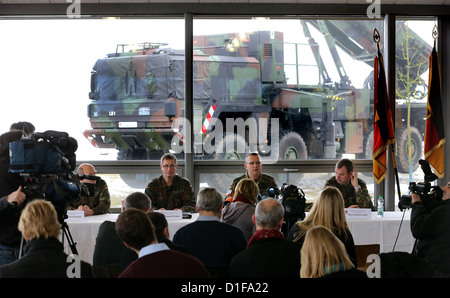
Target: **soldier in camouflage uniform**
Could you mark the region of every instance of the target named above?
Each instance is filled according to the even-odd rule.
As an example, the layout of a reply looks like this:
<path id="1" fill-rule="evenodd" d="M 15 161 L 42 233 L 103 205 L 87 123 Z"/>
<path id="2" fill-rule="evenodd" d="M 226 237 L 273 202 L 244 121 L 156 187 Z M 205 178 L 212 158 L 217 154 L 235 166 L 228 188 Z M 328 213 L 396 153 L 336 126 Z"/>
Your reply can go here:
<path id="1" fill-rule="evenodd" d="M 84 179 L 79 182 L 86 183 L 90 183 L 94 184 L 94 192 L 93 196 L 87 197 L 81 197 L 79 201 L 75 202 L 70 202 L 67 209 L 72 210 L 81 210 L 85 212 L 85 216 L 96 215 L 109 213 L 109 209 L 111 204 L 110 197 L 107 184 L 103 179 L 95 180 Z M 84 163 L 79 166 L 77 170 L 78 174 L 81 175 L 95 176 L 96 171 L 94 167 L 90 164 Z"/>
<path id="2" fill-rule="evenodd" d="M 249 178 L 254 180 L 258 186 L 259 190 L 259 194 L 263 197 L 267 195 L 267 189 L 270 187 L 278 188 L 274 178 L 261 172 L 262 168 L 262 165 L 260 157 L 257 153 L 249 153 L 246 158 L 244 166 L 247 170 L 245 174 L 233 180 L 233 181 L 228 191 L 225 199 L 225 203 L 233 201 L 234 190 L 239 181 L 245 178 Z"/>
<path id="3" fill-rule="evenodd" d="M 367 189 L 366 183 L 361 179 L 357 178 L 357 172 L 353 165 L 351 161 L 347 159 L 342 159 L 336 164 L 335 171 L 336 175 L 327 180 L 324 187 L 330 186 L 334 186 L 340 190 L 344 199 L 345 208 L 369 208 L 373 209 L 372 199 Z"/>
<path id="4" fill-rule="evenodd" d="M 163 175 L 150 181 L 145 189 L 145 193 L 151 200 L 153 209 L 165 209 L 169 210 L 180 209 L 186 212 L 195 212 L 196 200 L 191 184 L 186 178 L 181 177 L 176 174 L 177 162 L 176 157 L 172 154 L 165 154 L 161 159 L 160 167 L 162 171 Z"/>

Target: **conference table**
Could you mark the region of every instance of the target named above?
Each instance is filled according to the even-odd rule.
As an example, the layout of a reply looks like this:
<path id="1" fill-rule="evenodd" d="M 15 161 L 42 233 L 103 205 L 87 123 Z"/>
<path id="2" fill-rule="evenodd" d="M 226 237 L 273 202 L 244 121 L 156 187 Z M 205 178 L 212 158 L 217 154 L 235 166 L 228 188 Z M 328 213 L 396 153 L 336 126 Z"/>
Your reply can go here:
<path id="1" fill-rule="evenodd" d="M 380 252 L 402 251 L 411 252 L 415 241 L 410 231 L 410 210 L 403 212 L 385 212 L 383 218 L 377 218 L 376 212 L 372 212 L 372 217 L 365 219 L 347 219 L 356 245 L 369 244 L 380 244 Z M 105 214 L 85 217 L 83 220 L 67 220 L 67 226 L 74 243 L 80 259 L 92 264 L 93 256 L 97 234 L 100 226 L 105 221 L 116 221 L 119 214 Z M 193 213 L 191 219 L 173 220 L 168 220 L 170 237 L 172 239 L 177 230 L 197 219 L 199 213 Z M 66 253 L 70 254 L 72 253 L 67 236 L 62 238 Z"/>

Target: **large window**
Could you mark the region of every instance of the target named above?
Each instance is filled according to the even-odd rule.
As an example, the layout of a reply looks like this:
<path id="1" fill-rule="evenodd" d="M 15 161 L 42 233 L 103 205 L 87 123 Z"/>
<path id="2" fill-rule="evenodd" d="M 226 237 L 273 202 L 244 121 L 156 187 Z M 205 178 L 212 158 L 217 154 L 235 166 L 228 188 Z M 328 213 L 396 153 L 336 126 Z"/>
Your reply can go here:
<path id="1" fill-rule="evenodd" d="M 395 114 L 396 140 L 396 157 L 402 194 L 408 191 L 409 182 L 424 182 L 424 174 L 418 163 L 419 159 L 423 159 L 424 149 L 423 143 L 424 139 L 428 89 L 429 59 L 434 41 L 432 33 L 436 21 L 432 19 L 418 20 L 405 18 L 401 18 L 396 20 L 396 30 L 397 34 L 396 43 L 396 88 L 395 92 L 396 108 Z"/>
<path id="2" fill-rule="evenodd" d="M 319 160 L 346 157 L 353 159 L 372 159 L 372 152 L 367 148 L 372 129 L 373 61 L 377 47 L 372 38 L 374 28 L 383 33 L 383 24 L 382 20 L 355 19 L 286 19 L 252 18 L 248 19 L 194 19 L 194 45 L 195 51 L 194 61 L 208 59 L 211 66 L 203 71 L 194 70 L 194 77 L 199 73 L 209 72 L 212 95 L 209 99 L 201 100 L 195 97 L 196 89 L 208 84 L 194 85 L 195 115 L 203 117 L 200 126 L 194 129 L 194 133 L 200 132 L 196 140 L 200 142 L 207 140 L 214 148 L 213 152 L 196 151 L 195 159 L 226 160 L 243 160 L 248 152 L 259 152 L 265 164 L 275 164 L 279 160 Z M 281 167 L 271 173 L 280 187 L 284 183 L 295 184 L 307 190 L 307 199 L 314 199 L 328 178 L 334 174 L 334 165 L 330 166 L 326 174 L 306 174 L 303 168 L 300 172 L 298 166 L 293 165 L 284 171 L 286 167 Z M 199 176 L 202 185 L 217 186 L 224 193 L 233 179 L 244 172 L 243 165 L 240 171 L 226 174 L 210 173 Z M 367 184 L 373 183 L 372 175 L 367 175 Z"/>
<path id="3" fill-rule="evenodd" d="M 172 18 L 156 19 L 32 19 L 0 20 L 3 45 L 0 49 L 0 76 L 4 109 L 0 110 L 0 131 L 5 132 L 13 122 L 30 120 L 39 132 L 54 130 L 67 132 L 78 141 L 77 160 L 106 165 L 103 172 L 113 195 L 113 205 L 118 206 L 127 193 L 143 190 L 150 179 L 161 174 L 157 163 L 163 152 L 175 152 L 181 161 L 185 158 L 187 135 L 193 132 L 194 170 L 205 162 L 230 161 L 232 169 L 208 169 L 195 174 L 194 187 L 216 186 L 224 195 L 233 178 L 244 173 L 243 160 L 247 152 L 258 151 L 269 174 L 275 178 L 279 186 L 285 183 L 296 184 L 304 190 L 308 199 L 313 200 L 328 177 L 334 174 L 334 164 L 321 171 L 314 170 L 315 162 L 346 157 L 357 160 L 372 160 L 373 86 L 373 61 L 376 49 L 372 36 L 375 28 L 383 35 L 383 20 L 366 18 L 291 18 L 193 18 L 193 121 L 186 120 L 185 93 L 184 20 Z M 435 22 L 397 19 L 396 131 L 398 160 L 403 193 L 411 180 L 418 181 L 424 177 L 416 162 L 422 155 L 429 52 L 433 41 L 430 35 Z M 373 178 L 367 165 L 361 172 L 373 197 Z M 146 160 L 148 167 L 133 168 L 133 162 Z M 110 167 L 117 161 L 131 161 L 124 166 Z M 290 166 L 276 164 L 281 160 L 294 161 Z M 295 161 L 311 161 L 300 166 Z M 186 170 L 180 166 L 180 175 Z"/>
<path id="4" fill-rule="evenodd" d="M 39 132 L 50 130 L 65 131 L 78 140 L 77 160 L 113 160 L 140 157 L 146 158 L 144 145 L 158 147 L 160 134 L 153 132 L 149 120 L 163 116 L 164 105 L 163 101 L 150 105 L 144 104 L 143 99 L 150 97 L 157 98 L 161 95 L 168 99 L 167 83 L 162 81 L 161 73 L 165 70 L 164 61 L 148 61 L 147 70 L 144 63 L 135 63 L 142 51 L 152 52 L 162 47 L 184 48 L 184 19 L 75 19 L 61 18 L 62 19 L 0 20 L 3 45 L 0 49 L 0 79 L 3 85 L 1 92 L 3 103 L 8 107 L 0 110 L 1 124 L 0 131 L 7 131 L 11 123 L 19 121 L 31 121 Z M 170 129 L 170 121 L 165 121 L 167 125 Z"/>

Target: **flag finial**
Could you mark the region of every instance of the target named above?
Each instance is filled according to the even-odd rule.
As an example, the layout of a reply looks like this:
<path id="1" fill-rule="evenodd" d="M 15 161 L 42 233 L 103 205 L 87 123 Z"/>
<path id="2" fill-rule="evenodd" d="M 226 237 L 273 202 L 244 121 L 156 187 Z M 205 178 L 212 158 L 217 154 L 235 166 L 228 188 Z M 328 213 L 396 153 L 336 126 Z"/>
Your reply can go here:
<path id="1" fill-rule="evenodd" d="M 377 48 L 378 52 L 380 52 L 380 48 L 379 44 L 381 40 L 380 34 L 378 30 L 375 27 L 373 34 L 373 39 L 376 44 L 377 44 Z"/>

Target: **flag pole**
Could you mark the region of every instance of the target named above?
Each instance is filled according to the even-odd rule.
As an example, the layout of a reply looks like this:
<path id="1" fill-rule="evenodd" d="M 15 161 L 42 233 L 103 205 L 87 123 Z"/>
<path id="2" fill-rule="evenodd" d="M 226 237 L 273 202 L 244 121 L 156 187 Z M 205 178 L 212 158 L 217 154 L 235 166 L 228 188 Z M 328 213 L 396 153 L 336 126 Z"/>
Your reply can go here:
<path id="1" fill-rule="evenodd" d="M 401 199 L 401 192 L 400 188 L 399 177 L 397 167 L 395 152 L 395 140 L 394 138 L 394 142 L 391 143 L 392 160 L 393 162 L 394 172 L 396 179 L 397 188 L 399 203 Z M 379 44 L 381 39 L 380 35 L 377 29 L 375 27 L 373 35 L 373 39 L 377 46 L 377 52 L 379 60 L 379 62 L 383 67 L 383 72 L 385 71 L 384 68 L 384 64 L 381 53 Z M 392 113 L 391 115 L 391 122 L 392 120 Z"/>

